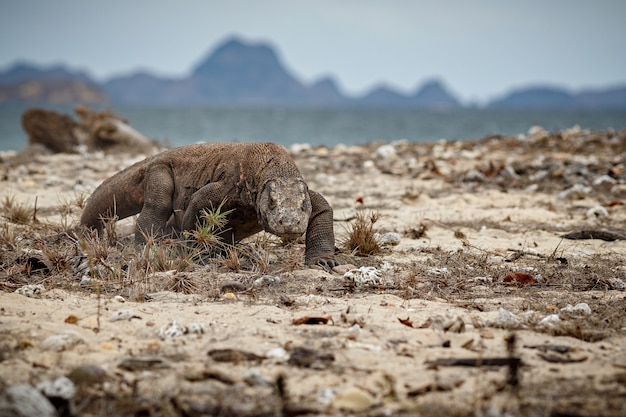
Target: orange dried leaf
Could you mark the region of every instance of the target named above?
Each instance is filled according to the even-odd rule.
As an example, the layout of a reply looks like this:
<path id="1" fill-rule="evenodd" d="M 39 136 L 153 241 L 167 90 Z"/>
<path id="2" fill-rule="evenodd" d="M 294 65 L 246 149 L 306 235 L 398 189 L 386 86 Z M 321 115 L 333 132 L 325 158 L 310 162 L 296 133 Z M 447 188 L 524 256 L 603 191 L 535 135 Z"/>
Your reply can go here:
<path id="1" fill-rule="evenodd" d="M 525 285 L 534 284 L 538 281 L 532 276 L 528 274 L 517 272 L 519 273 L 515 273 L 509 274 L 505 276 L 503 281 L 506 282 L 514 282 Z"/>
<path id="2" fill-rule="evenodd" d="M 79 319 L 74 315 L 69 315 L 64 321 L 65 323 L 72 324 L 77 324 Z"/>
<path id="3" fill-rule="evenodd" d="M 408 317 L 405 319 L 398 318 L 399 322 L 404 325 L 408 327 L 414 328 L 412 327 L 414 327 L 412 322 Z"/>

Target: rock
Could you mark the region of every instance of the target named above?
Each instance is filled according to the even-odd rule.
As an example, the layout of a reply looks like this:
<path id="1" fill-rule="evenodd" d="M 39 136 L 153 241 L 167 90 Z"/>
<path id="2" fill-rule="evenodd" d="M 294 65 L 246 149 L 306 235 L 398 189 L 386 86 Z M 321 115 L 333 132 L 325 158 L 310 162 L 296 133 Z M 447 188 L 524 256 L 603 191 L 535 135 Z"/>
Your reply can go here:
<path id="1" fill-rule="evenodd" d="M 617 182 L 615 179 L 607 175 L 603 175 L 594 179 L 593 184 L 595 186 L 599 186 L 606 185 L 610 186 L 616 184 Z"/>
<path id="2" fill-rule="evenodd" d="M 574 306 L 570 305 L 572 304 L 567 304 L 566 307 L 562 308 L 560 312 L 568 313 L 576 315 L 589 315 L 592 313 L 591 309 L 588 304 L 583 302 L 584 303 L 579 303 Z"/>
<path id="3" fill-rule="evenodd" d="M 57 417 L 58 415 L 56 410 L 49 400 L 40 392 L 27 383 L 13 385 L 7 388 L 0 397 L 0 415 L 4 417 Z"/>
<path id="4" fill-rule="evenodd" d="M 273 387 L 274 385 L 273 381 L 264 375 L 259 371 L 255 369 L 248 369 L 243 375 L 244 382 L 251 386 L 264 387 Z"/>
<path id="5" fill-rule="evenodd" d="M 386 246 L 396 246 L 401 242 L 401 237 L 399 233 L 393 232 L 388 232 L 383 234 L 375 233 L 374 237 L 378 244 L 383 247 Z"/>
<path id="6" fill-rule="evenodd" d="M 370 394 L 368 392 L 356 387 L 352 387 L 338 393 L 332 402 L 333 408 L 351 412 L 358 412 L 363 411 L 373 406 L 377 403 L 376 399 Z"/>
<path id="7" fill-rule="evenodd" d="M 382 145 L 375 150 L 372 157 L 385 159 L 395 157 L 397 153 L 395 148 L 393 145 L 389 144 L 384 144 L 386 145 Z"/>
<path id="8" fill-rule="evenodd" d="M 55 397 L 64 399 L 69 400 L 73 398 L 76 393 L 76 388 L 72 380 L 67 377 L 63 376 L 58 378 L 53 381 L 44 381 L 37 385 L 37 389 L 43 393 L 46 397 L 50 398 Z"/>
<path id="9" fill-rule="evenodd" d="M 22 114 L 22 126 L 28 137 L 30 145 L 40 144 L 53 152 L 58 153 L 65 152 L 70 153 L 76 151 L 76 147 L 79 143 L 79 124 L 74 121 L 71 117 L 47 110 L 34 108 L 26 111 Z"/>
<path id="10" fill-rule="evenodd" d="M 159 333 L 159 337 L 163 340 L 170 338 L 178 337 L 182 336 L 187 332 L 187 328 L 183 324 L 179 323 L 177 319 L 172 319 L 167 323 L 160 328 Z"/>
<path id="11" fill-rule="evenodd" d="M 382 281 L 382 272 L 374 267 L 361 266 L 360 268 L 349 271 L 343 275 L 344 280 L 346 280 L 352 283 L 357 287 L 370 286 L 376 286 L 381 285 Z"/>
<path id="12" fill-rule="evenodd" d="M 282 347 L 278 347 L 269 350 L 266 352 L 265 357 L 269 359 L 273 359 L 277 361 L 282 362 L 286 361 L 289 359 L 289 355 L 287 351 L 283 348 Z"/>
<path id="13" fill-rule="evenodd" d="M 281 281 L 280 277 L 276 276 L 266 275 L 264 275 L 257 279 L 253 282 L 253 286 L 258 288 L 261 287 L 265 287 L 276 284 L 280 283 Z"/>
<path id="14" fill-rule="evenodd" d="M 34 298 L 39 298 L 42 293 L 45 292 L 44 286 L 40 284 L 28 284 L 30 285 L 25 285 L 15 290 L 15 293 L 23 295 L 27 297 Z"/>
<path id="15" fill-rule="evenodd" d="M 101 383 L 106 379 L 107 373 L 104 368 L 98 365 L 83 365 L 73 369 L 67 376 L 75 385 L 81 388 L 84 388 L 91 385 Z"/>
<path id="16" fill-rule="evenodd" d="M 542 319 L 539 323 L 540 326 L 544 326 L 549 327 L 556 325 L 561 322 L 561 320 L 558 314 L 550 314 Z"/>
<path id="17" fill-rule="evenodd" d="M 133 319 L 134 318 L 141 319 L 141 316 L 140 316 L 132 310 L 119 310 L 112 314 L 112 315 L 109 320 L 109 321 L 113 322 L 118 321 L 129 321 Z"/>
<path id="18" fill-rule="evenodd" d="M 488 325 L 492 327 L 500 328 L 505 329 L 516 329 L 521 327 L 521 324 L 517 317 L 507 310 L 501 307 L 498 310 L 498 316 L 494 320 L 488 321 Z"/>
<path id="19" fill-rule="evenodd" d="M 485 175 L 479 171 L 475 169 L 470 169 L 470 170 L 466 172 L 462 179 L 463 182 L 477 182 L 481 183 L 485 181 L 486 179 Z"/>
<path id="20" fill-rule="evenodd" d="M 611 289 L 623 291 L 626 287 L 626 283 L 621 279 L 613 277 L 607 280 L 610 288 Z"/>
<path id="21" fill-rule="evenodd" d="M 591 187 L 585 186 L 581 184 L 576 184 L 571 187 L 559 193 L 558 198 L 564 200 L 577 200 L 585 198 L 592 190 Z"/>
<path id="22" fill-rule="evenodd" d="M 594 220 L 598 219 L 607 218 L 609 215 L 608 211 L 602 206 L 598 205 L 587 210 L 586 214 L 586 218 L 590 220 Z"/>
<path id="23" fill-rule="evenodd" d="M 75 331 L 71 330 L 68 330 L 64 332 L 57 335 L 50 336 L 43 341 L 41 347 L 45 350 L 60 352 L 66 350 L 68 350 L 81 343 L 85 343 L 85 341 L 81 335 Z"/>
<path id="24" fill-rule="evenodd" d="M 202 323 L 192 323 L 188 324 L 186 329 L 188 334 L 204 334 L 206 331 L 206 325 Z"/>

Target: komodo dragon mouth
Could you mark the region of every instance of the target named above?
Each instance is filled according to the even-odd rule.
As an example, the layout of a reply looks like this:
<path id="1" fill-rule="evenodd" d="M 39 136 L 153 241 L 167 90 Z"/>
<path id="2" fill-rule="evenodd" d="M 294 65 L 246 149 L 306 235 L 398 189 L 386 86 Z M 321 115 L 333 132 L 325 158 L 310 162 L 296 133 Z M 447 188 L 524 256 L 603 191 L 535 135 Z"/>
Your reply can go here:
<path id="1" fill-rule="evenodd" d="M 312 207 L 307 186 L 302 179 L 278 178 L 269 181 L 265 183 L 259 198 L 259 202 L 257 207 L 258 215 L 264 229 L 273 234 L 287 240 L 294 240 L 301 236 L 306 232 L 312 210 Z"/>

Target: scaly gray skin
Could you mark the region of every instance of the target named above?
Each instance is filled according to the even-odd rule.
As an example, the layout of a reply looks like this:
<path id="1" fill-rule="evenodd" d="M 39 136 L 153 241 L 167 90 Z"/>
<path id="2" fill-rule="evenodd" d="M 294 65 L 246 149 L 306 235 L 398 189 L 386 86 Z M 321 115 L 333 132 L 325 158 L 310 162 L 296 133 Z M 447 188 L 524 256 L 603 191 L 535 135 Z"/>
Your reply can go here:
<path id="1" fill-rule="evenodd" d="M 306 233 L 305 263 L 311 266 L 317 264 L 331 268 L 337 265 L 334 254 L 333 212 L 331 207 L 322 196 L 308 188 L 290 155 L 283 147 L 270 143 L 222 143 L 191 145 L 168 150 L 132 165 L 103 182 L 88 199 L 81 218 L 81 225 L 101 231 L 103 227 L 102 218 L 114 214 L 121 219 L 139 213 L 136 225 L 135 240 L 137 244 L 145 243 L 145 235 L 162 237 L 172 230 L 176 232 L 194 230 L 202 209 L 217 208 L 224 200 L 223 211 L 234 210 L 228 217 L 227 231 L 220 236 L 226 243 L 235 243 L 262 230 L 287 239 L 294 239 Z"/>

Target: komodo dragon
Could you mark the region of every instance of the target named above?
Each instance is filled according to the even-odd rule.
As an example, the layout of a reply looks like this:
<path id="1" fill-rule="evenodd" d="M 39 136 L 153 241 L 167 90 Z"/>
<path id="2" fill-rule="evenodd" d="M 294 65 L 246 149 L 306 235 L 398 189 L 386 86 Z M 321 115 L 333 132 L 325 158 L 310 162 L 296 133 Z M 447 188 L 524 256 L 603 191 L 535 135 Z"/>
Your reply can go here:
<path id="1" fill-rule="evenodd" d="M 283 147 L 270 143 L 217 143 L 189 145 L 168 150 L 136 163 L 104 181 L 88 199 L 81 218 L 81 225 L 101 231 L 104 217 L 114 214 L 121 219 L 139 213 L 136 224 L 135 241 L 138 245 L 145 243 L 145 235 L 163 236 L 171 229 L 176 232 L 193 230 L 197 223 L 201 210 L 215 208 L 224 202 L 223 210 L 234 210 L 228 217 L 228 224 L 220 238 L 229 243 L 234 243 L 263 230 L 285 239 L 294 239 L 306 233 L 305 264 L 310 265 L 318 264 L 330 268 L 337 265 L 334 254 L 333 212 L 331 207 L 320 194 L 309 189 L 290 155 Z"/>

